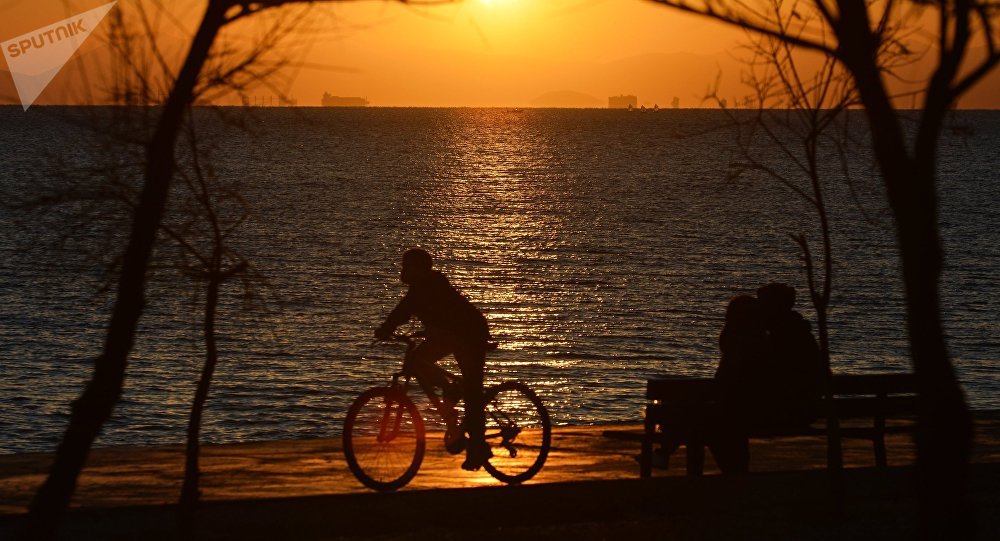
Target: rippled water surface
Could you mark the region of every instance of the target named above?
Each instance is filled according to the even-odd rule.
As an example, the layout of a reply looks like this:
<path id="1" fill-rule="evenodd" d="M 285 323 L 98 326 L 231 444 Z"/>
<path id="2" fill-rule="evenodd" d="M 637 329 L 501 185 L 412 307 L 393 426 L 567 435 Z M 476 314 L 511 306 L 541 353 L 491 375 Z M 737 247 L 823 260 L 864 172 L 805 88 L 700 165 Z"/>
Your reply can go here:
<path id="1" fill-rule="evenodd" d="M 336 435 L 351 399 L 364 388 L 383 381 L 399 365 L 399 347 L 371 344 L 371 332 L 403 293 L 396 262 L 404 247 L 419 245 L 429 249 L 456 285 L 485 312 L 502 348 L 488 358 L 488 379 L 519 378 L 538 388 L 558 424 L 640 419 L 645 377 L 661 373 L 711 375 L 717 361 L 717 339 L 727 299 L 775 279 L 795 285 L 800 291 L 799 309 L 811 319 L 798 250 L 788 233 L 805 233 L 818 245 L 816 226 L 808 207 L 787 190 L 768 180 L 725 181 L 733 139 L 719 112 L 679 111 L 636 113 L 590 110 L 367 109 L 360 110 L 262 110 L 246 117 L 254 132 L 227 126 L 207 110 L 197 116 L 218 148 L 213 161 L 219 176 L 238 180 L 255 214 L 232 239 L 268 279 L 266 310 L 244 311 L 237 285 L 228 286 L 220 313 L 221 357 L 205 423 L 205 439 L 218 442 Z M 101 342 L 111 297 L 99 291 L 105 258 L 92 258 L 94 244 L 110 243 L 105 255 L 121 251 L 111 228 L 76 224 L 61 210 L 4 211 L 0 225 L 0 453 L 51 449 L 61 436 L 71 400 L 79 394 Z M 975 129 L 971 135 L 946 134 L 941 159 L 941 220 L 948 253 L 942 294 L 951 350 L 973 406 L 999 408 L 998 213 L 1000 113 L 960 113 L 957 120 Z M 835 244 L 835 290 L 831 315 L 833 363 L 839 372 L 908 370 L 902 303 L 892 229 L 880 190 L 859 154 L 852 189 L 839 179 L 828 186 Z M 193 284 L 170 271 L 157 271 L 120 406 L 100 439 L 103 445 L 180 442 L 200 363 L 199 309 Z M 28 193 L 67 168 L 87 167 L 97 138 L 70 123 L 77 111 L 0 108 L 0 179 L 5 189 Z"/>

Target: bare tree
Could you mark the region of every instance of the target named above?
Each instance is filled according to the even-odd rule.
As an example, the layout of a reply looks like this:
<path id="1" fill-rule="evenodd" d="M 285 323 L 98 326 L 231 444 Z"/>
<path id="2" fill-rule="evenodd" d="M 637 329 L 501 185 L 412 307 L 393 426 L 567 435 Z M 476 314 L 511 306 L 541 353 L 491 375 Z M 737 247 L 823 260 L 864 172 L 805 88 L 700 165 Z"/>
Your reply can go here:
<path id="1" fill-rule="evenodd" d="M 204 287 L 204 296 L 202 329 L 205 348 L 205 359 L 195 391 L 187 427 L 184 478 L 179 502 L 182 531 L 193 534 L 195 526 L 195 514 L 200 498 L 200 434 L 204 410 L 219 357 L 216 332 L 216 322 L 222 285 L 234 279 L 241 280 L 245 298 L 251 298 L 256 284 L 264 280 L 252 269 L 248 260 L 229 245 L 229 240 L 249 215 L 248 205 L 241 195 L 238 183 L 220 181 L 211 165 L 210 147 L 200 141 L 193 122 L 189 122 L 186 141 L 190 158 L 188 167 L 178 167 L 178 176 L 191 208 L 178 214 L 185 218 L 181 224 L 163 224 L 164 233 L 174 242 L 183 262 L 180 268 L 185 275 Z"/>
<path id="2" fill-rule="evenodd" d="M 800 68 L 787 43 L 768 37 L 756 36 L 747 47 L 751 56 L 746 59 L 747 70 L 743 82 L 752 89 L 755 107 L 752 111 L 730 111 L 723 107 L 736 131 L 738 157 L 730 163 L 729 177 L 736 180 L 749 172 L 759 173 L 776 181 L 801 199 L 815 212 L 821 237 L 822 252 L 816 264 L 806 234 L 792 234 L 793 239 L 802 251 L 810 297 L 817 314 L 820 347 L 824 354 L 824 364 L 829 371 L 829 339 L 827 315 L 832 286 L 833 264 L 830 222 L 824 194 L 830 168 L 824 168 L 823 158 L 837 159 L 837 172 L 850 179 L 848 148 L 852 141 L 844 112 L 856 102 L 852 87 L 833 61 L 828 60 L 813 71 Z M 790 164 L 790 168 L 779 167 Z"/>
<path id="3" fill-rule="evenodd" d="M 193 518 L 200 496 L 199 481 L 200 429 L 212 379 L 219 357 L 216 334 L 216 323 L 222 288 L 228 282 L 238 280 L 242 286 L 243 309 L 257 311 L 267 304 L 259 303 L 265 280 L 230 243 L 252 210 L 242 196 L 240 178 L 230 173 L 228 178 L 220 178 L 212 164 L 216 146 L 199 135 L 195 124 L 203 123 L 227 126 L 227 122 L 208 111 L 189 111 L 184 127 L 183 145 L 179 150 L 175 184 L 157 235 L 157 245 L 150 266 L 152 279 L 160 278 L 161 290 L 174 292 L 187 289 L 183 284 L 190 281 L 202 295 L 195 295 L 197 303 L 202 305 L 202 337 L 205 349 L 205 357 L 195 390 L 188 423 L 183 486 L 179 499 L 183 531 L 193 533 Z M 148 108 L 135 107 L 135 101 L 150 96 L 142 83 L 129 84 L 131 73 L 120 74 L 114 88 L 127 90 L 120 95 L 134 106 L 102 110 L 72 120 L 88 130 L 96 144 L 93 155 L 82 166 L 63 163 L 57 154 L 55 168 L 60 174 L 27 194 L 12 194 L 12 208 L 32 215 L 59 207 L 69 207 L 68 212 L 61 212 L 53 225 L 64 233 L 59 235 L 61 243 L 70 242 L 78 229 L 99 222 L 106 223 L 100 235 L 89 235 L 82 248 L 105 270 L 103 291 L 107 290 L 120 270 L 120 258 L 108 256 L 109 245 L 117 238 L 115 226 L 121 226 L 120 218 L 134 215 L 138 202 L 137 166 L 143 159 L 142 146 L 136 142 L 149 128 Z"/>
<path id="4" fill-rule="evenodd" d="M 171 185 L 176 173 L 176 145 L 191 104 L 212 99 L 212 91 L 227 88 L 238 90 L 249 81 L 260 80 L 269 72 L 260 72 L 260 58 L 268 47 L 223 47 L 213 52 L 221 31 L 234 23 L 283 6 L 313 4 L 307 0 L 267 0 L 256 2 L 236 0 L 208 0 L 203 14 L 178 71 L 174 74 L 168 59 L 158 56 L 153 57 L 169 76 L 163 86 L 167 89 L 150 134 L 140 134 L 145 148 L 142 179 L 117 280 L 116 298 L 108 325 L 102 353 L 95 361 L 93 374 L 82 394 L 73 404 L 69 423 L 48 475 L 31 503 L 28 520 L 28 536 L 38 539 L 52 539 L 74 491 L 78 477 L 87 459 L 91 447 L 121 396 L 129 354 L 134 345 L 136 330 L 146 304 L 145 289 L 152 251 L 163 220 Z M 153 102 L 160 103 L 155 92 L 150 92 Z M 144 88 L 152 89 L 155 85 L 150 82 Z M 281 26 L 280 31 L 287 32 L 289 27 Z M 418 3 L 441 3 L 433 0 Z M 272 66 L 272 74 L 280 65 Z"/>
<path id="5" fill-rule="evenodd" d="M 824 193 L 832 175 L 850 185 L 851 179 L 851 151 L 858 143 L 852 132 L 848 109 L 859 104 L 850 77 L 833 58 L 823 57 L 817 65 L 809 66 L 788 42 L 766 35 L 748 33 L 748 41 L 742 50 L 747 55 L 739 60 L 746 66 L 742 79 L 751 92 L 746 101 L 755 104 L 754 109 L 734 111 L 726 107 L 726 100 L 718 95 L 717 88 L 708 95 L 726 114 L 735 131 L 737 154 L 730 164 L 729 178 L 733 180 L 750 175 L 760 175 L 775 181 L 803 201 L 815 214 L 821 241 L 821 251 L 818 256 L 813 253 L 806 233 L 790 233 L 802 256 L 810 300 L 816 313 L 821 359 L 824 371 L 824 393 L 829 434 L 828 464 L 834 472 L 842 467 L 839 421 L 835 413 L 832 394 L 829 387 L 831 374 L 828 312 L 833 285 L 833 247 L 830 218 Z M 797 35 L 811 23 L 803 15 L 787 16 L 780 11 L 781 0 L 771 0 L 776 19 L 786 34 Z"/>
<path id="6" fill-rule="evenodd" d="M 972 443 L 972 419 L 947 350 L 940 314 L 939 281 L 943 263 L 943 248 L 938 224 L 937 157 L 939 139 L 949 111 L 960 97 L 1000 63 L 1000 52 L 996 48 L 999 4 L 985 0 L 898 1 L 894 0 L 794 0 L 778 3 L 778 15 L 767 2 L 731 2 L 723 0 L 650 0 L 661 5 L 711 18 L 787 43 L 797 50 L 817 53 L 834 61 L 849 73 L 868 121 L 872 150 L 880 171 L 895 221 L 906 299 L 907 328 L 918 393 L 917 463 L 920 533 L 929 538 L 972 538 L 975 525 L 967 495 L 969 457 Z M 898 109 L 890 80 L 894 75 L 892 61 L 923 47 L 936 61 L 917 91 L 923 105 L 910 131 L 905 128 L 908 113 Z M 793 33 L 782 22 L 803 15 L 816 22 Z M 985 53 L 974 58 L 970 53 L 974 44 L 984 44 Z M 932 34 L 927 43 L 919 43 L 920 36 Z M 934 21 L 923 28 L 921 16 Z"/>
<path id="7" fill-rule="evenodd" d="M 221 288 L 227 282 L 238 278 L 242 284 L 244 300 L 252 300 L 265 279 L 251 267 L 248 260 L 230 245 L 230 240 L 249 216 L 250 208 L 242 196 L 239 180 L 219 178 L 213 166 L 214 141 L 207 141 L 198 134 L 196 113 L 189 105 L 183 126 L 183 145 L 176 164 L 175 184 L 179 184 L 160 227 L 162 240 L 169 246 L 157 264 L 178 268 L 185 277 L 204 288 L 202 328 L 205 357 L 194 395 L 187 428 L 184 476 L 179 503 L 182 530 L 193 535 L 195 512 L 200 499 L 200 435 L 205 406 L 219 357 L 216 332 L 216 324 Z M 166 56 L 157 43 L 154 18 L 139 3 L 131 26 L 118 12 L 113 22 L 110 42 L 121 65 L 115 70 L 111 94 L 116 102 L 132 106 L 151 103 L 159 93 L 158 86 L 168 79 Z M 195 98 L 233 92 L 244 94 L 252 83 L 265 83 L 285 61 L 262 61 L 265 51 L 275 48 L 287 32 L 297 25 L 294 17 L 290 24 L 280 21 L 274 24 L 245 51 L 214 53 Z M 114 132 L 123 132 L 127 135 L 115 137 L 124 146 L 130 143 L 128 133 L 145 131 L 154 121 L 131 107 L 120 110 L 129 122 L 116 121 Z M 121 180 L 122 175 L 106 174 L 105 178 L 118 185 L 113 193 L 135 213 L 137 197 L 131 183 Z M 241 110 L 238 116 L 206 115 L 208 120 L 217 117 L 220 125 L 228 125 L 249 111 Z M 138 128 L 120 128 L 138 123 Z"/>

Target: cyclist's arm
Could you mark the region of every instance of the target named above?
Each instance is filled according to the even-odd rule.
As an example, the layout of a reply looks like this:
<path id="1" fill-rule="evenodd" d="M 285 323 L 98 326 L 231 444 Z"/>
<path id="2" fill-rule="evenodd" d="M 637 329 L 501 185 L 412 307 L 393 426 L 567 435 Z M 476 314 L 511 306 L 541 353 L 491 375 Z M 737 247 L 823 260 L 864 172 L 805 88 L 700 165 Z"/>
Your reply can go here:
<path id="1" fill-rule="evenodd" d="M 415 312 L 415 299 L 411 290 L 399 302 L 376 332 L 376 334 L 389 335 L 398 327 L 408 322 Z"/>

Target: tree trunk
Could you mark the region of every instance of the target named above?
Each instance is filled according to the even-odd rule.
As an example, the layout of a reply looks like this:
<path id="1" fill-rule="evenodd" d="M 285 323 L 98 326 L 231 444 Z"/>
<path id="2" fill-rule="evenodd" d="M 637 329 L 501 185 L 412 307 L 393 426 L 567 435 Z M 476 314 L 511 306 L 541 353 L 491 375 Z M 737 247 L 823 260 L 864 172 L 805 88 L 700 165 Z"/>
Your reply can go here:
<path id="1" fill-rule="evenodd" d="M 197 507 L 200 500 L 199 478 L 200 432 L 204 408 L 208 396 L 212 378 L 216 367 L 218 358 L 215 333 L 215 320 L 220 284 L 219 278 L 214 274 L 209 281 L 207 289 L 203 328 L 206 351 L 206 358 L 196 390 L 192 406 L 187 433 L 184 479 L 179 502 L 181 529 L 192 536 L 195 532 L 195 522 Z"/>
<path id="2" fill-rule="evenodd" d="M 128 355 L 132 348 L 138 323 L 144 309 L 144 288 L 148 264 L 165 206 L 174 169 L 175 143 L 182 119 L 193 97 L 194 87 L 217 34 L 224 22 L 225 6 L 217 2 L 210 2 L 148 147 L 144 186 L 134 213 L 129 240 L 124 254 L 116 301 L 109 325 L 103 353 L 96 360 L 91 380 L 80 397 L 73 403 L 70 421 L 48 476 L 31 503 L 28 520 L 28 535 L 35 539 L 52 539 L 75 490 L 77 479 L 87 459 L 91 447 L 120 397 L 124 382 Z"/>
<path id="3" fill-rule="evenodd" d="M 926 539 L 971 539 L 975 537 L 975 524 L 968 498 L 968 465 L 972 444 L 972 420 L 948 354 L 940 316 L 939 285 L 943 256 L 938 223 L 936 181 L 937 136 L 940 131 L 940 118 L 948 108 L 936 103 L 925 109 L 914 156 L 908 155 L 905 136 L 881 80 L 881 75 L 870 54 L 845 33 L 839 37 L 846 64 L 852 72 L 868 118 L 875 155 L 885 184 L 889 203 L 895 219 L 906 301 L 907 329 L 918 394 L 917 446 L 918 518 L 919 535 Z"/>
<path id="4" fill-rule="evenodd" d="M 972 539 L 976 535 L 973 511 L 967 496 L 968 466 L 972 445 L 972 419 L 948 354 L 940 315 L 939 282 L 943 259 L 936 215 L 935 171 L 925 164 L 909 167 L 911 174 L 886 182 L 893 187 L 906 183 L 906 190 L 890 190 L 890 201 L 896 217 L 905 288 L 909 340 L 918 393 L 918 423 L 916 436 L 920 533 L 924 539 Z"/>

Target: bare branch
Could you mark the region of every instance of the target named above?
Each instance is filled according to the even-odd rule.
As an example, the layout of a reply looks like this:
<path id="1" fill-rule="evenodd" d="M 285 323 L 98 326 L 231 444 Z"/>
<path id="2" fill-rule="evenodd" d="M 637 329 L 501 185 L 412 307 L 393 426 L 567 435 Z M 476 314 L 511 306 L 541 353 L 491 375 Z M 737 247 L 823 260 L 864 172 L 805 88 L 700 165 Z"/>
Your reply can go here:
<path id="1" fill-rule="evenodd" d="M 775 27 L 774 23 L 763 17 L 757 18 L 747 16 L 745 11 L 725 7 L 724 3 L 714 0 L 708 0 L 697 6 L 692 3 L 682 0 L 648 0 L 650 1 L 689 13 L 706 17 L 778 39 L 786 40 L 796 46 L 833 56 L 839 56 L 839 51 L 818 40 L 797 36 L 790 36 L 782 33 L 780 29 Z M 743 2 L 733 2 L 744 6 Z"/>

